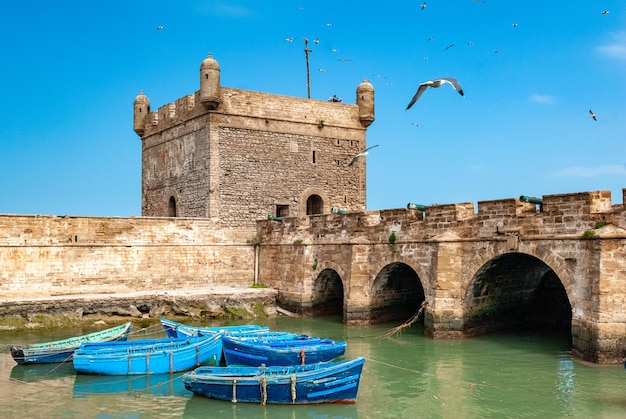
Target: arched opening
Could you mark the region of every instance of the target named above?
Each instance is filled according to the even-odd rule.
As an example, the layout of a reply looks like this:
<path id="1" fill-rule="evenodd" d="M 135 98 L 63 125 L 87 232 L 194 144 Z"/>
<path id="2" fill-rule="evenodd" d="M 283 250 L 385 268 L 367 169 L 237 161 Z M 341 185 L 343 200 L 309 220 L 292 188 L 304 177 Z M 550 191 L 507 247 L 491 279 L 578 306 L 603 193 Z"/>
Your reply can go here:
<path id="1" fill-rule="evenodd" d="M 464 323 L 464 333 L 472 335 L 507 329 L 523 329 L 529 331 L 571 335 L 572 309 L 565 288 L 554 271 L 540 259 L 521 253 L 510 253 L 494 258 L 481 267 L 470 283 L 467 293 Z"/>
<path id="2" fill-rule="evenodd" d="M 309 196 L 306 203 L 306 215 L 310 215 L 323 214 L 323 202 L 322 198 L 318 195 L 313 194 Z"/>
<path id="3" fill-rule="evenodd" d="M 168 204 L 168 217 L 176 217 L 177 215 L 177 210 L 176 201 L 174 197 L 172 197 L 174 196 L 170 197 Z"/>
<path id="4" fill-rule="evenodd" d="M 425 295 L 423 287 L 417 273 L 408 265 L 398 262 L 386 266 L 377 276 L 374 282 L 371 294 L 370 309 L 370 323 L 374 324 L 400 321 L 404 322 L 419 311 L 421 304 L 425 299 Z M 423 323 L 423 316 L 419 321 Z"/>
<path id="5" fill-rule="evenodd" d="M 336 271 L 332 269 L 323 269 L 317 277 L 314 284 L 311 310 L 313 315 L 343 315 L 344 292 L 343 288 L 343 284 L 340 277 Z"/>

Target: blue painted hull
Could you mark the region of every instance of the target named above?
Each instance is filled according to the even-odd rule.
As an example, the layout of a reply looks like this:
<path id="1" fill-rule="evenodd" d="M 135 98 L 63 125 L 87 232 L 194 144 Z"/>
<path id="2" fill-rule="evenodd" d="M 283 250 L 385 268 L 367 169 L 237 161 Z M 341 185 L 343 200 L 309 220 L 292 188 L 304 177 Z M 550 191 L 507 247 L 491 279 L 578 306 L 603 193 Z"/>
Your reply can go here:
<path id="1" fill-rule="evenodd" d="M 73 361 L 75 370 L 80 373 L 107 375 L 161 374 L 185 371 L 205 363 L 213 365 L 219 365 L 222 349 L 222 342 L 220 333 L 201 337 L 136 340 L 125 342 L 112 342 L 108 344 L 84 344 L 75 352 Z"/>
<path id="2" fill-rule="evenodd" d="M 71 360 L 75 351 L 79 348 L 82 343 L 89 342 L 99 342 L 126 341 L 133 323 L 127 322 L 125 324 L 104 330 L 61 340 L 27 345 L 11 345 L 9 348 L 13 358 L 19 365 L 54 363 L 59 363 Z"/>
<path id="3" fill-rule="evenodd" d="M 355 403 L 365 358 L 360 357 L 351 360 L 290 367 L 201 367 L 183 375 L 183 383 L 188 390 L 200 396 L 233 402 L 243 402 L 267 404 L 289 404 L 348 403 Z"/>
<path id="4" fill-rule="evenodd" d="M 270 366 L 283 366 L 309 364 L 313 364 L 330 361 L 344 354 L 347 346 L 346 342 L 336 342 L 328 339 L 312 338 L 308 340 L 292 340 L 266 341 L 251 339 L 240 339 L 229 336 L 222 336 L 223 352 L 227 365 L 243 365 L 256 367 L 261 365 Z"/>
<path id="5" fill-rule="evenodd" d="M 160 321 L 168 337 L 182 337 L 197 336 L 199 331 L 204 332 L 241 332 L 264 331 L 269 331 L 268 327 L 256 325 L 221 326 L 213 327 L 202 327 L 190 326 L 163 318 L 161 318 Z"/>

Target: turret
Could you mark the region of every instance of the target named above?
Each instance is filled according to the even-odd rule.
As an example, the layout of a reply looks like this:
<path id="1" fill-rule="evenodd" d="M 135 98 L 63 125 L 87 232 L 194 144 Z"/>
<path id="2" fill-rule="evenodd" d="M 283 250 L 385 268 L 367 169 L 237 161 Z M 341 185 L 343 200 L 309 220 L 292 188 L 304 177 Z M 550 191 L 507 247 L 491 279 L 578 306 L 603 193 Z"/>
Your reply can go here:
<path id="1" fill-rule="evenodd" d="M 203 60 L 200 67 L 200 102 L 209 110 L 216 109 L 220 102 L 220 68 L 218 62 L 211 57 L 213 56 L 209 53 L 208 57 Z"/>
<path id="2" fill-rule="evenodd" d="M 135 98 L 134 103 L 134 130 L 140 137 L 143 136 L 144 131 L 145 127 L 145 121 L 147 116 L 150 112 L 150 103 L 149 99 L 145 96 L 142 90 L 139 95 Z"/>
<path id="3" fill-rule="evenodd" d="M 356 93 L 356 100 L 359 110 L 359 120 L 364 127 L 368 127 L 375 119 L 374 112 L 374 89 L 372 84 L 366 79 L 364 79 L 357 88 Z"/>

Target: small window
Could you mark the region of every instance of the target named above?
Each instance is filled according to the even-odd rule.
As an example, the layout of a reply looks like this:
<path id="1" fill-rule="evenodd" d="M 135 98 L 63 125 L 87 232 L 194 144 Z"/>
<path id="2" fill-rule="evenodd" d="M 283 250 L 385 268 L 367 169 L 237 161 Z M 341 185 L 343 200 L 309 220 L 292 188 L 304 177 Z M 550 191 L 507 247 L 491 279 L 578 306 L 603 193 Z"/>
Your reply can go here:
<path id="1" fill-rule="evenodd" d="M 170 197 L 168 205 L 168 217 L 176 217 L 177 215 L 176 201 L 174 197 Z"/>
<path id="2" fill-rule="evenodd" d="M 289 205 L 276 205 L 276 216 L 281 218 L 290 216 L 289 215 Z"/>
<path id="3" fill-rule="evenodd" d="M 315 164 L 316 162 L 316 152 L 314 149 L 312 152 L 312 163 Z"/>

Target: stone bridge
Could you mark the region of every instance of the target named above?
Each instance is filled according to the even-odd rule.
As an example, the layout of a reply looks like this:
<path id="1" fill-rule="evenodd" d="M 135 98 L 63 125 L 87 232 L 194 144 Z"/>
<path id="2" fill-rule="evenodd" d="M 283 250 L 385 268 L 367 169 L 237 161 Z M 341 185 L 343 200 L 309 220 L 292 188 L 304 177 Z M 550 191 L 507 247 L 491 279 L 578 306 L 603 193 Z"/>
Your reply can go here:
<path id="1" fill-rule="evenodd" d="M 620 205 L 612 205 L 610 191 L 603 191 L 543 196 L 534 203 L 511 199 L 478 202 L 476 210 L 473 203 L 421 206 L 410 209 L 327 214 L 307 217 L 259 221 L 256 270 L 261 283 L 279 290 L 279 304 L 292 311 L 313 314 L 342 314 L 346 324 L 364 324 L 406 320 L 417 312 L 423 301 L 427 303 L 423 318 L 425 333 L 434 338 L 461 338 L 513 327 L 530 327 L 571 334 L 573 353 L 580 358 L 599 363 L 621 363 L 626 350 L 626 233 L 625 188 Z"/>

